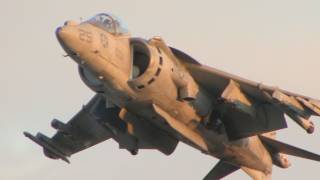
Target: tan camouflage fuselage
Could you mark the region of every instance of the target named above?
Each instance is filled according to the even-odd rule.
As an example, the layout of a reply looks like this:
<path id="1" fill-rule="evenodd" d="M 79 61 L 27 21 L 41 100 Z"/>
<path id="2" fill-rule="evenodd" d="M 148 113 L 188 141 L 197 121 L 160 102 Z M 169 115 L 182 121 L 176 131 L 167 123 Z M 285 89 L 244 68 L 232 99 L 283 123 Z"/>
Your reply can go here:
<path id="1" fill-rule="evenodd" d="M 215 107 L 213 102 L 218 98 L 210 96 L 205 89 L 198 85 L 182 64 L 175 58 L 161 38 L 156 37 L 147 41 L 142 39 L 132 38 L 127 34 L 123 35 L 113 35 L 88 23 L 79 24 L 70 20 L 65 25 L 57 30 L 57 34 L 58 38 L 71 57 L 82 67 L 90 71 L 99 81 L 103 83 L 105 97 L 115 105 L 123 109 L 119 116 L 125 116 L 126 111 L 132 113 L 138 118 L 142 118 L 155 124 L 159 127 L 179 140 L 184 142 L 198 149 L 204 153 L 208 154 L 235 164 L 239 166 L 255 179 L 267 179 L 271 173 L 272 165 L 272 159 L 270 154 L 261 142 L 257 136 L 254 136 L 230 142 L 226 134 L 223 130 L 219 133 L 206 129 L 205 124 L 209 117 Z M 133 76 L 133 57 L 138 55 L 146 50 L 149 57 L 149 62 L 144 72 L 140 75 Z M 130 133 L 135 136 L 134 129 Z M 130 124 L 130 119 L 124 119 Z M 138 54 L 134 54 L 135 47 Z"/>

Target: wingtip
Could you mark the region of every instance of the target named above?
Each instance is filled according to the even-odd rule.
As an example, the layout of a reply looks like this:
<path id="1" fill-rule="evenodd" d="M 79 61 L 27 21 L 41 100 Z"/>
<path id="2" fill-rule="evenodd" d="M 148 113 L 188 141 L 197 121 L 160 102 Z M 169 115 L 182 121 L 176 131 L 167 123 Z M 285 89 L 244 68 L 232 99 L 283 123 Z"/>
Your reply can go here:
<path id="1" fill-rule="evenodd" d="M 29 138 L 31 140 L 36 143 L 40 145 L 36 137 L 30 133 L 26 131 L 23 132 L 23 133 L 25 137 Z"/>
<path id="2" fill-rule="evenodd" d="M 44 135 L 40 134 L 42 133 L 37 133 L 40 135 L 37 135 L 38 137 L 33 136 L 32 134 L 26 131 L 23 132 L 24 136 L 25 136 L 42 147 L 43 147 L 44 151 L 44 153 L 47 157 L 55 159 L 57 159 L 52 157 L 56 157 L 64 161 L 69 164 L 71 163 L 64 155 L 59 152 L 59 150 L 53 149 L 56 147 L 52 147 L 47 143 L 49 142 L 44 142 L 44 140 L 41 140 L 40 136 L 44 138 Z M 49 153 L 51 154 L 46 154 L 46 152 Z"/>
<path id="3" fill-rule="evenodd" d="M 70 160 L 64 157 L 65 158 L 61 158 L 61 160 L 62 160 L 68 164 L 71 164 Z"/>
<path id="4" fill-rule="evenodd" d="M 23 132 L 24 136 L 28 137 L 32 136 L 29 132 L 25 131 Z"/>

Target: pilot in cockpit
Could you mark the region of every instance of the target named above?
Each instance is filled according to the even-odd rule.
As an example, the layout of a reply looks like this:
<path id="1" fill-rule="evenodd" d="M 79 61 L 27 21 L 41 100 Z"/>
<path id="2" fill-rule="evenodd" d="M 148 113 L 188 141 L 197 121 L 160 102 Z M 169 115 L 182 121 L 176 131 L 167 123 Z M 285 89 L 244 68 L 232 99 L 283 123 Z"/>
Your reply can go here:
<path id="1" fill-rule="evenodd" d="M 129 33 L 126 27 L 122 21 L 118 18 L 117 17 L 110 14 L 100 13 L 102 14 L 98 14 L 89 20 L 86 22 L 88 22 L 105 30 L 110 33 L 114 34 L 115 35 L 122 35 L 127 34 Z"/>

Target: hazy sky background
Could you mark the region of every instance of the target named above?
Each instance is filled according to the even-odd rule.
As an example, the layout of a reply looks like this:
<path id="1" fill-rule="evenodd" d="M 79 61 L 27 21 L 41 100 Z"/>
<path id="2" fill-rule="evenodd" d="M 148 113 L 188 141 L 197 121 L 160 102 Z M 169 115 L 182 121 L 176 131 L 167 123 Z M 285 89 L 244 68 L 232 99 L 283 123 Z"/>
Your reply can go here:
<path id="1" fill-rule="evenodd" d="M 320 1 L 271 0 L 265 1 L 249 0 L 235 1 L 225 0 L 190 1 L 110 0 L 70 1 L 60 0 L 49 1 L 41 0 L 24 1 L 0 0 L 0 50 L 1 54 L 0 77 L 0 144 L 0 180 L 55 180 L 59 179 L 96 180 L 155 180 L 172 179 L 195 180 L 202 179 L 215 164 L 217 160 L 180 143 L 175 153 L 168 157 L 156 151 L 140 151 L 139 156 L 132 156 L 125 150 L 119 150 L 116 142 L 110 140 L 71 157 L 71 165 L 45 158 L 40 147 L 25 138 L 22 133 L 26 130 L 36 134 L 38 130 L 50 136 L 55 132 L 50 126 L 51 119 L 56 118 L 66 122 L 94 95 L 80 80 L 75 63 L 68 58 L 64 58 L 62 49 L 56 39 L 54 33 L 55 29 L 69 19 L 87 19 L 99 12 L 111 12 L 120 17 L 127 23 L 132 35 L 148 38 L 160 34 L 170 45 L 185 51 L 203 63 L 250 79 L 320 99 L 319 67 L 320 63 Z M 288 118 L 289 128 L 279 132 L 279 139 L 297 146 L 320 153 L 319 142 L 320 138 L 319 125 L 319 118 L 313 118 L 317 128 L 314 135 L 308 135 Z M 286 171 L 275 167 L 273 178 L 277 180 L 290 179 L 310 179 L 319 175 L 320 163 L 291 157 L 293 166 Z M 250 179 L 241 170 L 225 179 L 229 180 Z"/>

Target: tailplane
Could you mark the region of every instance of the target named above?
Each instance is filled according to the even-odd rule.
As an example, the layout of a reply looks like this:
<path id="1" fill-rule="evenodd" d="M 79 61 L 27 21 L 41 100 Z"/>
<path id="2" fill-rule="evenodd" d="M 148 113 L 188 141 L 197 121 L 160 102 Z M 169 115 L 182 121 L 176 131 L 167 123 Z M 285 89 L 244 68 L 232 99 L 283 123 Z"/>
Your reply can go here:
<path id="1" fill-rule="evenodd" d="M 303 158 L 316 161 L 320 161 L 320 155 L 304 150 L 287 144 L 270 138 L 263 136 L 259 136 L 260 139 L 264 145 L 266 145 L 268 149 L 274 153 L 283 153 L 285 154 Z"/>

